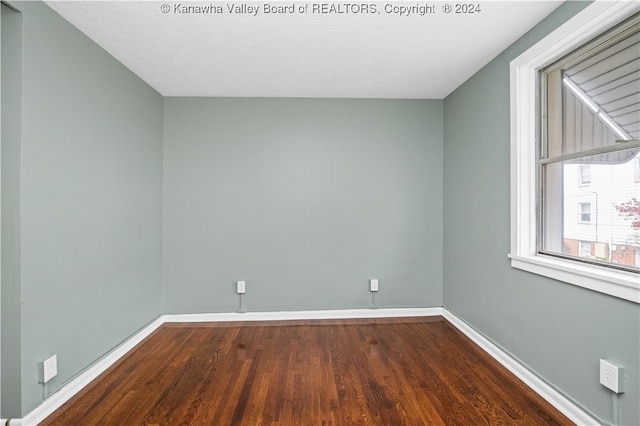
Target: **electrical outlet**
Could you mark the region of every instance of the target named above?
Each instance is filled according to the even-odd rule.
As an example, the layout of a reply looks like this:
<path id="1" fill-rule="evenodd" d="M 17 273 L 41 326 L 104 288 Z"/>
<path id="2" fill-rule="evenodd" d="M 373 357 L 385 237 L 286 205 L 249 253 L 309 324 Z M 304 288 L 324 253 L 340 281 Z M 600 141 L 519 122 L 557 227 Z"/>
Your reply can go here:
<path id="1" fill-rule="evenodd" d="M 619 367 L 607 360 L 600 359 L 600 371 L 599 378 L 601 384 L 614 392 L 618 393 L 622 393 L 624 392 L 622 384 L 623 368 Z"/>
<path id="2" fill-rule="evenodd" d="M 237 293 L 240 294 L 244 294 L 246 291 L 246 285 L 245 281 L 237 281 Z"/>
<path id="3" fill-rule="evenodd" d="M 50 380 L 57 375 L 57 355 L 53 355 L 40 363 L 40 372 L 39 383 L 46 383 Z"/>
<path id="4" fill-rule="evenodd" d="M 378 279 L 370 279 L 370 291 L 373 292 L 378 292 L 379 288 L 379 284 Z"/>

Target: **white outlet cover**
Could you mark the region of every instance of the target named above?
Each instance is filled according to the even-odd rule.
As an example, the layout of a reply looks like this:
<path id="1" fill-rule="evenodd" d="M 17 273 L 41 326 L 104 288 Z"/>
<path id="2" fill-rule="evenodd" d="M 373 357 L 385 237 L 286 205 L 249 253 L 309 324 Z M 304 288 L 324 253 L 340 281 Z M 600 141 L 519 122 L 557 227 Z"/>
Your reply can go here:
<path id="1" fill-rule="evenodd" d="M 599 379 L 601 384 L 614 392 L 619 393 L 623 393 L 622 382 L 622 375 L 623 369 L 620 367 L 607 360 L 601 359 L 600 362 L 600 368 Z"/>
<path id="2" fill-rule="evenodd" d="M 57 375 L 57 355 L 54 355 L 49 358 L 43 361 L 43 383 L 47 383 L 50 380 Z"/>
<path id="3" fill-rule="evenodd" d="M 246 285 L 245 281 L 237 281 L 237 293 L 240 294 L 244 294 L 246 291 Z"/>
<path id="4" fill-rule="evenodd" d="M 371 279 L 370 282 L 370 291 L 373 292 L 377 292 L 379 289 L 379 284 L 378 279 Z"/>

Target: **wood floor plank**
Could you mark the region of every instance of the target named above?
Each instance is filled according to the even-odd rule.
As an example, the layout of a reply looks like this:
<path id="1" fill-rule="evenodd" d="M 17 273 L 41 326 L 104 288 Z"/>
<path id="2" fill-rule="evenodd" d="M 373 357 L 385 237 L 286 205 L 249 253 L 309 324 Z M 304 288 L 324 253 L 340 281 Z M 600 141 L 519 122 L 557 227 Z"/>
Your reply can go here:
<path id="1" fill-rule="evenodd" d="M 176 324 L 165 324 L 86 388 L 42 422 L 42 426 L 143 425 L 481 425 L 571 425 L 570 421 L 441 317 L 413 318 Z"/>

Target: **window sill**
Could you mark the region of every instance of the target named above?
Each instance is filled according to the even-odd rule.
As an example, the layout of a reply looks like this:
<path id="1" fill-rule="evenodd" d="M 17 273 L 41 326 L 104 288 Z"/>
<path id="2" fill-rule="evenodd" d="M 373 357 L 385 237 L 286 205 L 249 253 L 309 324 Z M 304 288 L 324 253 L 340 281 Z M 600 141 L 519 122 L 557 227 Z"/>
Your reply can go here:
<path id="1" fill-rule="evenodd" d="M 640 304 L 640 276 L 636 273 L 617 270 L 550 257 L 542 255 L 509 255 L 512 267 L 585 288 L 634 302 Z"/>

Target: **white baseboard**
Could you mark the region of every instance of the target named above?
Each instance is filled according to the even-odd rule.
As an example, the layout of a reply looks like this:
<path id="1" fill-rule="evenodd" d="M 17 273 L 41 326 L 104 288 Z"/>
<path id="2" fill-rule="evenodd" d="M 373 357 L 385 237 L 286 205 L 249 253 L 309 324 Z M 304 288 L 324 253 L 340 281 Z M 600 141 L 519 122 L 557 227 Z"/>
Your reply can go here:
<path id="1" fill-rule="evenodd" d="M 259 321 L 329 319 L 380 318 L 424 316 L 442 316 L 490 355 L 566 416 L 578 425 L 599 425 L 598 421 L 558 391 L 471 327 L 458 317 L 443 307 L 428 308 L 362 309 L 303 311 L 192 314 L 163 315 L 126 341 L 75 378 L 22 419 L 10 419 L 7 426 L 35 426 L 42 421 L 125 355 L 164 323 L 187 322 Z M 3 419 L 0 426 L 5 426 Z"/>
<path id="2" fill-rule="evenodd" d="M 493 343 L 454 314 L 444 308 L 444 318 L 479 346 L 487 353 L 521 380 L 528 386 L 577 425 L 585 426 L 600 425 L 601 423 L 577 405 L 506 352 Z"/>
<path id="3" fill-rule="evenodd" d="M 300 311 L 258 312 L 235 313 L 183 314 L 165 315 L 165 322 L 212 322 L 235 321 L 266 321 L 289 320 L 334 319 L 377 318 L 403 317 L 422 316 L 432 316 L 443 315 L 444 311 L 442 307 L 434 307 L 432 308 L 399 308 L 326 310 Z"/>

